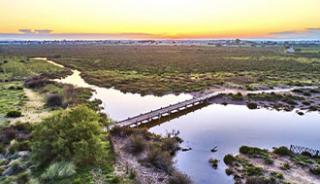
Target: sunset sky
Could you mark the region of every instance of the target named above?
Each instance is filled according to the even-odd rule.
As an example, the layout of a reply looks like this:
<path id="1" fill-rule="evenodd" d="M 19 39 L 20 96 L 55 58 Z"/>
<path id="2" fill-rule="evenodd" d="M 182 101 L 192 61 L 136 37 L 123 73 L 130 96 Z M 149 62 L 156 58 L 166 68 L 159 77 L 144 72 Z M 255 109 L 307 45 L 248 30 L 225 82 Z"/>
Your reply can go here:
<path id="1" fill-rule="evenodd" d="M 166 38 L 181 39 L 230 38 L 279 38 L 283 37 L 320 39 L 320 0 L 200 0 L 0 0 L 0 37 L 9 38 L 22 36 L 40 36 L 44 35 L 61 36 L 84 35 L 98 36 L 109 36 L 115 38 Z"/>

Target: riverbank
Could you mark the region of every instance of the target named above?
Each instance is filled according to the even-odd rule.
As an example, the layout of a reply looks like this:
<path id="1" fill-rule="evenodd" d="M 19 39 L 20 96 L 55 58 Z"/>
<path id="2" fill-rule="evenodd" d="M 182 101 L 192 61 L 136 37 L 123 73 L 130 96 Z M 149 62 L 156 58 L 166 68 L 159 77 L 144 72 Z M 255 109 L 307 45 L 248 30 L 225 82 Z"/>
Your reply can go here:
<path id="1" fill-rule="evenodd" d="M 144 184 L 148 184 L 152 183 L 157 184 L 190 184 L 192 183 L 188 176 L 185 175 L 176 170 L 174 166 L 173 157 L 180 148 L 179 144 L 181 140 L 178 136 L 178 132 L 169 133 L 164 137 L 158 136 L 147 131 L 147 129 L 127 128 L 114 127 L 110 132 L 111 136 L 111 139 L 115 153 L 117 153 L 117 166 L 126 172 L 130 177 L 134 178 L 139 183 Z"/>

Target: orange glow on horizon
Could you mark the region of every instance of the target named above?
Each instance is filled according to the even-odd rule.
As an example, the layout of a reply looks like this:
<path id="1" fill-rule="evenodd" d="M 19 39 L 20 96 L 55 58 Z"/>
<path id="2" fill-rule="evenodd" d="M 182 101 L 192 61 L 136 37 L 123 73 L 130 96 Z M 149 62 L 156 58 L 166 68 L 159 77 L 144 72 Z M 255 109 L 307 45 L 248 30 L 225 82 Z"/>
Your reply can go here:
<path id="1" fill-rule="evenodd" d="M 320 28 L 320 15 L 319 10 L 320 4 L 320 0 L 307 0 L 303 1 L 299 0 L 227 0 L 121 0 L 114 1 L 110 0 L 57 0 L 53 1 L 49 0 L 2 0 L 0 3 L 0 33 L 18 33 L 20 29 L 48 29 L 57 34 L 73 33 L 78 34 L 92 33 L 99 34 L 144 34 L 151 37 L 170 38 L 209 38 L 243 37 L 247 38 L 256 37 L 267 37 L 273 32 L 296 31 L 303 31 L 309 28 Z"/>

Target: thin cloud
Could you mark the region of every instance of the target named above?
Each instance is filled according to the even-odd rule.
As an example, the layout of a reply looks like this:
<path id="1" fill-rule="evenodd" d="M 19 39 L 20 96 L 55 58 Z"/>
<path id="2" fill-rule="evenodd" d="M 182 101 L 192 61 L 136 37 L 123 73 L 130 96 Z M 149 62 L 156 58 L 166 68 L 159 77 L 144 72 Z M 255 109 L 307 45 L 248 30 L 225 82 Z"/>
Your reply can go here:
<path id="1" fill-rule="evenodd" d="M 37 34 L 49 34 L 53 32 L 53 30 L 47 29 L 36 29 L 33 31 Z"/>
<path id="2" fill-rule="evenodd" d="M 31 34 L 32 32 L 32 30 L 30 29 L 20 29 L 18 30 L 20 33 L 27 34 Z"/>
<path id="3" fill-rule="evenodd" d="M 268 36 L 281 39 L 320 39 L 320 28 L 318 27 L 314 27 L 316 28 L 307 28 L 301 31 L 293 30 L 278 32 L 273 32 Z"/>

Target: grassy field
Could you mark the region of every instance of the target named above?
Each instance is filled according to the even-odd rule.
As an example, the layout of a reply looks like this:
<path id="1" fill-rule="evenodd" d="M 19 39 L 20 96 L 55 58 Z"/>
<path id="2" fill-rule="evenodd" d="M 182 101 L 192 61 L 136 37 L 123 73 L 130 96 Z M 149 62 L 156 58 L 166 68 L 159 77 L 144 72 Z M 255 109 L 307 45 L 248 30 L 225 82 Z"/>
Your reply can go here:
<path id="1" fill-rule="evenodd" d="M 26 57 L 12 57 L 0 56 L 0 81 L 11 80 L 22 80 L 28 77 L 30 77 L 38 75 L 41 73 L 53 73 L 57 72 L 62 71 L 62 69 L 56 66 L 54 66 L 41 60 L 29 59 Z"/>
<path id="2" fill-rule="evenodd" d="M 0 183 L 90 183 L 97 182 L 114 184 L 119 183 L 128 184 L 133 182 L 126 176 L 117 176 L 114 172 L 114 156 L 107 135 L 102 129 L 109 121 L 106 117 L 97 113 L 98 107 L 98 102 L 93 101 L 89 101 L 92 94 L 92 90 L 85 88 L 77 88 L 70 85 L 53 82 L 48 80 L 51 76 L 55 76 L 64 70 L 51 64 L 40 60 L 36 60 L 21 56 L 0 56 L 1 69 L 0 92 L 0 153 L 3 157 L 0 163 Z M 57 117 L 58 113 L 68 113 L 69 118 L 78 118 L 82 114 L 87 112 L 92 116 L 88 118 L 85 114 L 81 119 L 69 121 L 69 124 L 78 123 L 82 126 L 72 126 L 81 129 L 80 131 L 74 129 L 73 133 L 59 133 L 54 139 L 60 144 L 69 139 L 71 144 L 56 146 L 56 143 L 42 149 L 36 150 L 35 147 L 40 144 L 44 144 L 46 140 L 53 137 L 52 133 L 45 133 L 49 130 L 45 128 L 37 134 L 34 132 L 36 128 L 44 124 L 50 117 L 54 124 L 59 123 L 64 126 L 68 125 Z M 48 154 L 41 155 L 45 151 L 51 152 L 54 147 L 59 147 L 64 151 L 54 151 L 54 153 L 61 153 L 72 148 L 67 146 L 78 144 L 74 147 L 79 151 L 71 151 L 70 154 L 78 153 L 80 158 L 87 154 L 91 157 L 82 161 L 77 161 L 78 167 L 72 159 L 77 156 L 64 157 L 64 158 L 58 157 L 54 159 L 50 155 L 45 163 L 39 164 L 39 159 L 34 159 L 35 155 L 40 154 L 42 158 Z M 89 164 L 85 161 L 89 160 L 99 154 L 103 154 L 99 164 Z M 86 145 L 96 145 L 99 143 L 104 146 L 103 152 L 92 148 L 86 147 Z M 10 118 L 6 117 L 7 113 L 12 111 L 22 113 L 14 118 Z M 66 128 L 57 126 L 58 130 L 52 130 L 53 132 L 72 131 L 70 127 Z M 49 99 L 54 96 L 54 102 L 61 101 L 60 106 L 52 106 L 52 99 L 50 106 Z M 26 85 L 30 80 L 35 82 L 41 80 L 46 82 L 40 82 L 35 85 Z M 85 137 L 90 133 L 92 133 L 92 139 L 87 143 L 83 140 L 89 140 Z M 71 109 L 81 109 L 80 113 L 71 113 Z M 25 153 L 24 157 L 18 154 L 18 153 Z M 2 174 L 10 170 L 9 174 Z M 51 122 L 47 123 L 50 128 Z M 42 74 L 53 74 L 51 75 L 40 75 Z M 96 132 L 91 132 L 94 128 Z M 101 131 L 101 135 L 96 133 Z M 51 140 L 46 143 L 51 144 Z M 39 137 L 41 134 L 44 138 Z M 38 140 L 37 144 L 34 140 Z"/>
<path id="3" fill-rule="evenodd" d="M 268 48 L 235 48 L 213 47 L 177 46 L 114 46 L 80 45 L 69 46 L 53 45 L 47 45 L 45 46 L 7 46 L 0 49 L 2 55 L 46 56 L 64 65 L 81 70 L 85 79 L 91 83 L 102 86 L 109 87 L 114 87 L 126 92 L 138 92 L 142 94 L 158 94 L 200 91 L 211 87 L 220 86 L 252 89 L 267 88 L 271 88 L 275 86 L 288 85 L 292 86 L 311 85 L 318 85 L 320 82 L 320 54 L 316 51 L 320 49 L 316 47 L 303 49 L 295 54 L 286 54 L 283 48 L 278 47 Z"/>
<path id="4" fill-rule="evenodd" d="M 24 93 L 21 82 L 10 82 L 6 83 L 0 83 L 0 122 L 4 122 L 6 113 L 10 111 L 15 110 L 19 111 L 21 107 L 25 102 L 27 100 L 24 94 Z"/>

